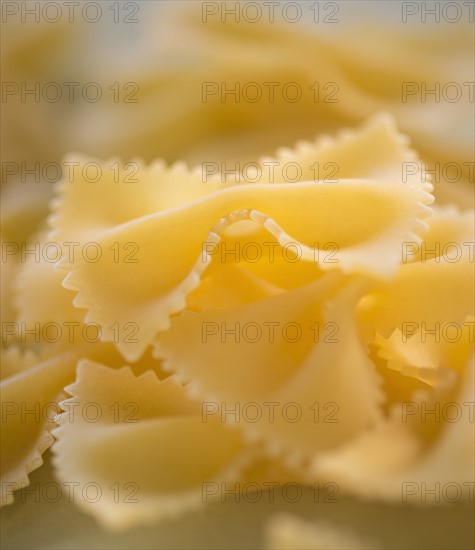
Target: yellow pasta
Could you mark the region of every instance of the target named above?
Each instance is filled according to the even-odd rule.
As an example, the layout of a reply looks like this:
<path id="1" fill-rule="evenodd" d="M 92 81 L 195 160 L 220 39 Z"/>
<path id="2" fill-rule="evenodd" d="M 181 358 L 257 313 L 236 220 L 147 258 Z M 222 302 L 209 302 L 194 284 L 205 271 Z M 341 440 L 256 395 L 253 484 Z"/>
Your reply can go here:
<path id="1" fill-rule="evenodd" d="M 203 486 L 207 483 L 211 485 L 236 479 L 247 462 L 239 434 L 217 421 L 202 423 L 200 406 L 189 401 L 184 390 L 173 376 L 161 382 L 151 370 L 136 378 L 128 367 L 116 370 L 89 361 L 81 361 L 76 382 L 65 390 L 73 396 L 61 404 L 65 412 L 61 415 L 55 435 L 58 441 L 54 449 L 58 475 L 61 480 L 78 482 L 81 507 L 93 514 L 106 526 L 113 529 L 123 529 L 137 522 L 150 522 L 159 518 L 176 516 L 187 510 L 203 506 Z M 93 482 L 101 496 L 100 506 L 88 497 L 84 487 Z M 92 403 L 94 410 L 88 413 Z M 190 457 L 194 465 L 190 469 Z"/>
<path id="2" fill-rule="evenodd" d="M 111 341 L 110 324 L 134 322 L 140 326 L 141 338 L 136 344 L 118 344 L 119 350 L 131 361 L 137 360 L 157 333 L 169 327 L 169 316 L 185 308 L 187 294 L 196 289 L 204 271 L 213 261 L 224 231 L 237 222 L 252 221 L 257 231 L 240 240 L 243 246 L 251 242 L 263 247 L 269 239 L 275 239 L 280 247 L 294 246 L 301 254 L 302 262 L 315 262 L 322 271 L 339 269 L 346 273 L 365 273 L 373 277 L 390 278 L 400 260 L 400 248 L 405 241 L 421 242 L 419 234 L 426 226 L 423 220 L 430 212 L 430 186 L 419 178 L 402 182 L 398 174 L 404 159 L 413 157 L 387 117 L 378 117 L 360 131 L 343 137 L 331 145 L 321 145 L 324 157 L 332 147 L 338 159 L 347 152 L 347 162 L 342 167 L 345 177 L 335 183 L 305 180 L 293 183 L 272 183 L 265 175 L 261 184 L 225 185 L 218 178 L 204 184 L 199 171 L 189 172 L 181 165 L 166 169 L 160 163 L 141 169 L 138 184 L 116 182 L 103 163 L 102 180 L 92 182 L 81 179 L 64 183 L 55 205 L 50 238 L 60 242 L 77 241 L 80 250 L 72 260 L 63 257 L 58 265 L 68 273 L 62 284 L 78 293 L 74 300 L 75 306 L 88 309 L 86 321 L 100 323 L 104 340 Z M 315 256 L 318 243 L 331 243 L 339 253 L 336 262 L 319 261 Z M 367 151 L 376 148 L 375 165 L 361 159 L 357 151 Z M 309 145 L 300 154 L 308 161 L 318 158 L 320 149 L 317 143 L 313 154 Z M 346 179 L 353 163 L 357 175 L 365 179 Z M 121 251 L 132 252 L 133 257 L 118 259 L 116 246 Z M 107 206 L 112 192 L 115 200 Z M 338 217 L 332 212 L 338 204 Z M 368 207 L 373 213 L 370 218 L 366 213 Z M 386 159 L 381 169 L 380 158 Z M 92 257 L 86 255 L 92 247 Z"/>
<path id="3" fill-rule="evenodd" d="M 2 401 L 9 413 L 1 424 L 7 444 L 2 446 L 2 503 L 12 503 L 14 491 L 28 483 L 28 474 L 42 463 L 41 454 L 52 445 L 57 479 L 78 484 L 77 503 L 113 531 L 173 517 L 222 499 L 221 483 L 291 481 L 309 485 L 330 480 L 338 484 L 342 494 L 394 503 L 417 498 L 418 483 L 473 483 L 473 421 L 465 414 L 460 422 L 422 417 L 420 411 L 439 406 L 444 412 L 473 402 L 474 259 L 473 213 L 433 204 L 432 188 L 417 156 L 388 114 L 379 114 L 356 129 L 279 149 L 274 156 L 260 157 L 251 170 L 211 173 L 179 163 L 131 161 L 137 181 L 121 180 L 111 168 L 119 159 L 103 161 L 75 154 L 68 158 L 77 166 L 73 179 L 64 179 L 57 188 L 46 231 L 17 224 L 33 205 L 12 199 L 1 235 L 12 243 L 7 255 L 7 296 L 2 299 L 9 326 L 3 340 Z M 321 544 L 360 547 L 361 540 L 320 525 L 311 527 L 286 521 L 271 528 L 269 537 L 277 547 Z M 66 327 L 75 324 L 74 338 L 67 330 L 57 341 L 42 326 Z M 23 242 L 41 253 L 24 258 L 15 247 Z M 52 415 L 32 415 L 22 422 L 21 404 Z M 27 341 L 24 328 L 40 325 L 40 338 Z M 365 106 L 366 98 L 354 87 L 352 101 Z M 419 169 L 405 173 L 407 163 Z M 334 44 L 331 56 L 340 56 Z"/>
<path id="4" fill-rule="evenodd" d="M 381 499 L 393 502 L 433 505 L 439 503 L 445 505 L 449 502 L 470 501 L 475 479 L 473 468 L 475 438 L 469 409 L 474 400 L 473 353 L 465 365 L 463 376 L 456 382 L 455 395 L 446 389 L 435 398 L 425 395 L 394 408 L 392 417 L 375 430 L 367 432 L 354 442 L 334 452 L 315 457 L 313 465 L 313 475 L 339 483 L 343 491 L 367 499 Z M 438 437 L 432 445 L 425 444 L 418 431 L 427 429 L 426 422 L 439 432 Z M 457 421 L 448 421 L 443 417 L 448 403 L 462 411 Z M 433 493 L 426 496 L 421 487 L 428 487 Z M 447 486 L 451 491 L 447 498 L 442 498 Z M 424 410 L 436 412 L 424 414 Z M 454 419 L 452 410 L 448 414 Z"/>
<path id="5" fill-rule="evenodd" d="M 80 350 L 75 352 L 59 355 L 43 363 L 36 363 L 31 357 L 23 359 L 18 353 L 14 358 L 9 351 L 10 375 L 1 380 L 2 408 L 2 438 L 1 471 L 2 505 L 13 502 L 12 493 L 28 484 L 28 473 L 42 465 L 41 454 L 54 442 L 50 432 L 54 425 L 54 419 L 59 411 L 58 398 L 64 386 L 74 378 L 74 371 Z"/>
<path id="6" fill-rule="evenodd" d="M 158 355 L 165 358 L 164 368 L 179 373 L 201 399 L 210 404 L 206 412 L 211 418 L 216 416 L 216 404 L 221 405 L 218 417 L 238 403 L 242 409 L 250 408 L 251 421 L 241 412 L 225 415 L 251 437 L 266 440 L 270 453 L 305 457 L 318 450 L 336 446 L 378 420 L 381 414 L 379 406 L 383 399 L 378 378 L 356 334 L 351 308 L 361 294 L 361 281 L 356 280 L 346 285 L 332 272 L 315 283 L 242 308 L 225 311 L 207 310 L 202 314 L 185 314 L 173 321 L 170 330 L 158 337 Z M 318 420 L 318 405 L 327 410 L 328 422 Z M 188 343 L 185 348 L 180 343 L 184 337 Z"/>

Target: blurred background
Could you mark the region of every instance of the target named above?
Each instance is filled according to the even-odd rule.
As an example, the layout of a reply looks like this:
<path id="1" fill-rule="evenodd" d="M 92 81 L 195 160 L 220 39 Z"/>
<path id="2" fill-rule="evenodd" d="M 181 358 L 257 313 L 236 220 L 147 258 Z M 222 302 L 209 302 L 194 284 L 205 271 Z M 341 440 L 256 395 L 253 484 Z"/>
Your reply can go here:
<path id="1" fill-rule="evenodd" d="M 237 161 L 254 160 L 284 146 L 344 127 L 354 126 L 375 112 L 389 110 L 433 174 L 437 198 L 442 202 L 453 202 L 463 209 L 473 207 L 474 153 L 474 4 L 469 2 L 386 2 L 382 1 L 296 2 L 217 2 L 146 0 L 101 2 L 2 2 L 2 116 L 1 129 L 2 181 L 5 218 L 27 207 L 31 224 L 43 217 L 52 184 L 68 170 L 61 161 L 67 152 L 82 152 L 97 158 L 120 157 L 124 163 L 138 157 L 148 162 L 160 157 L 169 162 L 184 160 L 193 166 L 205 162 L 226 162 L 226 169 Z M 25 184 L 31 182 L 36 184 L 25 193 Z"/>

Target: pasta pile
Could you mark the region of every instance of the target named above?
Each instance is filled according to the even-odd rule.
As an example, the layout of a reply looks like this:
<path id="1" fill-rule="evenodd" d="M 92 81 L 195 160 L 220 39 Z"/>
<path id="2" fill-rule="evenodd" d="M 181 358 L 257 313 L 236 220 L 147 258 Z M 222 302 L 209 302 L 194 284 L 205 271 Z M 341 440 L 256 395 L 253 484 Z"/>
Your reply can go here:
<path id="1" fill-rule="evenodd" d="M 2 426 L 2 503 L 12 503 L 15 489 L 28 483 L 28 474 L 42 464 L 41 454 L 51 446 L 58 480 L 78 483 L 76 503 L 112 530 L 175 516 L 204 506 L 203 489 L 229 483 L 298 481 L 303 485 L 332 481 L 344 495 L 399 504 L 405 482 L 474 484 L 474 431 L 467 404 L 473 403 L 474 256 L 474 214 L 433 203 L 432 186 L 422 168 L 402 176 L 405 165 L 421 163 L 390 115 L 382 112 L 357 128 L 297 144 L 255 162 L 255 182 L 238 173 L 217 173 L 205 178 L 202 169 L 176 163 L 134 161 L 138 167 L 133 182 L 109 168 L 119 159 L 103 161 L 74 154 L 66 160 L 78 168 L 57 186 L 46 225 L 29 237 L 28 249 L 41 252 L 22 255 L 22 208 L 6 216 L 1 233 L 6 252 L 2 317 L 12 326 L 2 350 L 2 401 L 50 414 L 25 416 L 11 404 Z M 102 488 L 101 506 L 82 496 L 81 488 L 92 481 Z M 315 165 L 338 165 L 338 175 L 331 181 L 315 178 Z M 133 500 L 116 499 L 110 485 L 137 488 Z M 463 411 L 456 423 L 448 412 L 449 405 Z M 28 336 L 16 328 L 37 326 L 37 334 Z M 288 165 L 301 168 L 298 179 L 289 177 Z M 219 491 L 210 491 L 206 502 L 222 499 Z M 99 166 L 97 179 L 83 167 Z M 448 414 L 420 414 L 435 407 Z"/>

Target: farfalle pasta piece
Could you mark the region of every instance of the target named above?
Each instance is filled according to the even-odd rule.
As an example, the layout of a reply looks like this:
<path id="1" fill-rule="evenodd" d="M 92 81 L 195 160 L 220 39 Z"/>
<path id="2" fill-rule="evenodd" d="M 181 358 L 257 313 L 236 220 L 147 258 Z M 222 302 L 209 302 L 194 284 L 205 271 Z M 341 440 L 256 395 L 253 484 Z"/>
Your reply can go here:
<path id="1" fill-rule="evenodd" d="M 335 183 L 346 178 L 371 178 L 398 181 L 430 191 L 429 176 L 421 178 L 421 166 L 414 151 L 408 147 L 408 138 L 398 132 L 393 119 L 386 112 L 372 117 L 361 127 L 355 130 L 344 130 L 339 132 L 336 137 L 322 136 L 313 142 L 299 141 L 294 150 L 284 148 L 278 149 L 276 157 L 265 157 L 253 166 L 256 174 L 262 174 L 259 181 L 263 183 L 288 181 L 287 171 L 289 166 L 297 167 L 298 173 L 292 178 L 292 182 L 319 180 Z M 318 249 L 314 251 L 315 264 L 310 264 L 283 257 L 283 254 L 262 255 L 257 262 L 254 258 L 246 262 L 246 268 L 284 288 L 293 288 L 307 283 L 321 275 L 322 271 L 331 264 L 339 263 L 339 244 L 335 242 L 326 242 L 321 240 L 314 245 Z M 229 182 L 237 181 L 248 182 L 253 179 L 248 165 L 244 165 L 248 168 L 240 175 L 232 174 L 227 177 Z M 265 246 L 260 246 L 261 250 L 269 252 L 274 244 L 267 234 L 261 237 L 255 233 L 254 242 L 265 242 Z M 232 251 L 240 245 L 229 239 L 224 231 L 222 247 Z M 406 164 L 417 165 L 419 170 L 405 173 Z"/>
<path id="2" fill-rule="evenodd" d="M 386 339 L 377 335 L 375 342 L 380 357 L 387 360 L 387 368 L 400 372 L 405 376 L 414 377 L 430 386 L 435 387 L 446 385 L 454 381 L 455 374 L 461 371 L 473 347 L 473 337 L 475 330 L 475 321 L 473 316 L 468 316 L 461 325 L 453 323 L 437 335 L 437 329 L 430 334 L 426 334 L 425 330 L 411 331 L 410 335 L 402 333 L 398 328 Z"/>
<path id="3" fill-rule="evenodd" d="M 24 243 L 24 247 L 29 253 L 18 252 L 8 259 L 9 263 L 15 262 L 15 278 L 11 285 L 11 301 L 14 308 L 14 317 L 3 325 L 3 344 L 16 344 L 28 349 L 35 349 L 41 358 L 51 357 L 75 346 L 81 346 L 99 341 L 99 327 L 86 327 L 84 323 L 84 311 L 75 308 L 72 303 L 75 294 L 62 286 L 63 275 L 54 269 L 56 255 L 58 258 L 65 252 L 60 250 L 59 244 L 48 240 L 44 231 L 33 235 L 31 239 Z"/>
<path id="4" fill-rule="evenodd" d="M 19 346 L 30 356 L 29 350 L 36 350 L 37 361 L 52 358 L 67 351 L 76 351 L 80 349 L 89 357 L 104 360 L 109 366 L 118 367 L 122 365 L 123 360 L 116 348 L 111 344 L 101 342 L 101 329 L 99 325 L 84 323 L 84 311 L 73 306 L 74 293 L 62 286 L 63 274 L 55 269 L 54 255 L 58 250 L 58 244 L 47 239 L 45 233 L 41 231 L 34 240 L 27 243 L 27 247 L 31 250 L 37 249 L 39 255 L 31 254 L 18 264 L 13 289 L 13 301 L 16 311 L 13 322 L 5 322 L 3 334 L 4 343 Z M 166 375 L 161 371 L 160 362 L 152 358 L 150 353 L 146 353 L 134 366 L 134 373 L 139 374 L 151 368 L 160 379 Z M 132 323 L 128 325 L 114 325 L 114 341 L 122 340 L 126 342 L 138 339 L 140 328 Z"/>
<path id="5" fill-rule="evenodd" d="M 1 465 L 2 505 L 13 503 L 13 492 L 28 485 L 28 473 L 42 465 L 41 455 L 55 441 L 50 432 L 56 426 L 64 387 L 74 381 L 78 359 L 85 358 L 106 362 L 113 367 L 122 366 L 122 359 L 113 345 L 101 343 L 88 343 L 79 339 L 68 342 L 49 344 L 43 342 L 34 350 L 25 344 L 11 345 L 2 350 L 1 382 L 2 410 L 2 458 Z M 160 362 L 147 355 L 134 366 L 137 373 L 152 369 L 155 375 L 161 378 L 165 377 L 160 367 Z"/>
<path id="6" fill-rule="evenodd" d="M 470 409 L 474 404 L 462 400 L 468 379 L 472 376 L 473 361 L 474 317 L 468 317 L 459 335 L 451 341 L 444 335 L 439 344 L 432 342 L 423 343 L 414 338 L 412 353 L 406 351 L 402 358 L 393 354 L 391 348 L 380 346 L 379 353 L 390 357 L 387 362 L 388 371 L 391 366 L 398 368 L 394 372 L 406 380 L 422 380 L 422 387 L 415 388 L 410 398 L 391 404 L 390 410 L 396 410 L 399 417 L 409 424 L 410 428 L 424 447 L 434 446 L 446 428 L 452 423 L 467 420 L 473 424 L 473 413 Z M 420 348 L 424 345 L 428 347 L 432 362 L 429 367 L 420 367 L 417 363 L 415 349 L 420 355 Z M 434 411 L 434 414 L 427 413 L 423 411 Z M 462 417 L 466 414 L 467 418 Z"/>
<path id="7" fill-rule="evenodd" d="M 168 167 L 161 161 L 156 161 L 147 166 L 138 158 L 126 164 L 127 169 L 120 170 L 121 164 L 118 159 L 113 158 L 103 162 L 79 155 L 71 155 L 65 160 L 77 166 L 70 180 L 65 179 L 58 185 L 59 193 L 53 204 L 53 213 L 50 218 L 51 238 L 78 239 L 82 241 L 96 237 L 99 233 L 150 215 L 156 214 L 162 211 L 173 210 L 203 198 L 226 187 L 220 176 L 210 176 L 204 182 L 200 170 L 191 171 L 181 162 Z"/>
<path id="8" fill-rule="evenodd" d="M 268 282 L 236 264 L 224 264 L 203 277 L 199 286 L 187 296 L 187 309 L 191 311 L 201 311 L 205 309 L 225 308 L 236 307 L 254 302 L 282 292 L 281 288 Z"/>
<path id="9" fill-rule="evenodd" d="M 52 444 L 54 439 L 50 433 L 59 410 L 58 398 L 64 386 L 74 379 L 74 370 L 80 353 L 76 351 L 67 353 L 42 362 L 36 361 L 30 356 L 24 358 L 17 353 L 10 351 L 7 358 L 9 363 L 16 358 L 18 364 L 9 368 L 10 376 L 1 380 L 2 408 L 1 484 L 2 490 L 2 505 L 9 504 L 13 501 L 12 493 L 28 484 L 28 474 L 42 464 L 41 454 Z"/>
<path id="10" fill-rule="evenodd" d="M 198 508 L 204 504 L 203 492 L 206 485 L 236 480 L 249 461 L 239 434 L 218 421 L 203 422 L 200 404 L 192 403 L 186 396 L 185 390 L 173 376 L 160 382 L 151 370 L 135 378 L 130 368 L 110 369 L 100 364 L 85 360 L 79 363 L 77 381 L 65 390 L 73 396 L 61 404 L 65 411 L 59 418 L 59 426 L 55 431 L 54 459 L 59 480 L 78 483 L 78 505 L 110 529 L 123 529 L 137 523 L 152 522 L 160 518 L 176 516 L 191 508 Z M 86 497 L 83 488 L 93 482 L 100 496 L 100 501 L 94 502 Z M 96 419 L 91 421 L 84 412 L 90 403 L 94 403 Z M 72 419 L 70 409 L 76 410 Z"/>
<path id="11" fill-rule="evenodd" d="M 428 221 L 429 229 L 422 243 L 412 241 L 404 242 L 401 247 L 401 263 L 394 279 L 390 282 L 382 284 L 380 288 L 368 294 L 359 305 L 359 321 L 370 339 L 377 333 L 386 338 L 397 328 L 406 335 L 412 330 L 433 330 L 439 325 L 439 332 L 449 323 L 462 325 L 468 315 L 474 315 L 475 289 L 473 284 L 475 247 L 473 211 L 461 214 L 454 208 L 435 209 L 434 215 Z"/>
<path id="12" fill-rule="evenodd" d="M 338 263 L 318 263 L 322 270 L 339 269 L 347 273 L 357 272 L 384 278 L 391 277 L 400 259 L 400 245 L 407 240 L 420 241 L 418 234 L 425 226 L 422 220 L 431 211 L 426 207 L 432 200 L 427 184 L 389 179 L 383 173 L 381 179 L 341 180 L 336 183 L 307 181 L 295 183 L 274 183 L 225 186 L 214 179 L 208 191 L 197 172 L 188 173 L 180 166 L 166 170 L 159 166 L 140 169 L 139 184 L 116 183 L 105 162 L 102 166 L 102 179 L 93 183 L 80 178 L 62 185 L 51 221 L 51 238 L 61 242 L 77 240 L 79 249 L 94 246 L 94 256 L 89 258 L 77 253 L 73 259 L 63 258 L 58 266 L 68 273 L 62 285 L 78 292 L 73 304 L 89 310 L 85 320 L 100 323 L 105 341 L 111 339 L 110 324 L 134 322 L 140 325 L 141 337 L 139 344 L 119 345 L 120 352 L 131 361 L 137 360 L 158 331 L 168 328 L 170 315 L 184 308 L 186 295 L 197 287 L 202 273 L 214 259 L 210 248 L 219 244 L 224 231 L 234 223 L 251 220 L 266 230 L 282 247 L 292 244 L 300 249 L 302 261 L 315 262 L 315 240 L 337 243 Z M 372 123 L 383 128 L 373 136 L 387 132 L 399 144 L 385 118 Z M 137 255 L 129 262 L 117 254 L 130 247 Z M 91 202 L 97 204 L 110 203 L 107 208 L 92 207 L 87 215 L 77 216 Z M 339 209 L 338 219 L 331 213 L 336 204 Z M 367 208 L 374 212 L 370 218 L 366 215 Z M 175 184 L 186 191 L 175 192 Z M 397 148 L 389 139 L 392 149 Z"/>
<path id="13" fill-rule="evenodd" d="M 172 321 L 171 328 L 157 337 L 157 355 L 163 359 L 163 369 L 180 374 L 184 381 L 190 382 L 189 390 L 204 403 L 206 417 L 217 418 L 238 426 L 250 439 L 263 440 L 271 457 L 283 453 L 293 463 L 297 464 L 315 451 L 336 446 L 378 420 L 383 396 L 379 387 L 379 379 L 358 338 L 352 315 L 352 308 L 362 293 L 362 282 L 357 280 L 347 283 L 336 273 L 329 273 L 310 285 L 237 308 L 225 310 L 206 310 L 198 314 L 186 311 Z"/>
<path id="14" fill-rule="evenodd" d="M 467 316 L 474 314 L 474 305 L 473 264 L 470 260 L 468 253 L 463 253 L 460 260 L 455 262 L 447 256 L 429 259 L 423 262 L 408 263 L 401 266 L 394 280 L 389 284 L 365 297 L 360 304 L 360 323 L 369 334 L 379 334 L 387 338 L 397 327 L 407 335 L 410 330 L 437 330 L 441 331 L 447 323 L 463 324 Z"/>
<path id="15" fill-rule="evenodd" d="M 454 207 L 435 208 L 433 216 L 429 220 L 429 229 L 422 243 L 404 242 L 402 249 L 402 263 L 393 281 L 369 293 L 359 303 L 359 324 L 365 337 L 379 357 L 387 361 L 387 367 L 416 378 L 430 385 L 449 384 L 454 374 L 464 366 L 473 341 L 474 287 L 474 243 L 473 239 L 474 223 L 473 213 L 460 214 Z M 391 392 L 403 382 L 394 375 L 390 376 L 385 364 L 380 370 L 388 381 L 386 391 Z M 410 387 L 408 377 L 406 387 Z"/>
<path id="16" fill-rule="evenodd" d="M 41 334 L 43 328 L 49 323 L 55 323 L 66 329 L 65 323 L 83 324 L 84 318 L 84 312 L 73 306 L 74 293 L 62 286 L 63 274 L 54 269 L 56 258 L 60 259 L 65 250 L 60 248 L 59 243 L 49 241 L 44 232 L 38 234 L 30 241 L 26 243 L 26 248 L 33 252 L 27 255 L 20 264 L 14 286 L 14 301 L 17 312 L 17 323 L 23 323 L 29 330 L 39 322 Z"/>
<path id="17" fill-rule="evenodd" d="M 311 471 L 320 479 L 329 479 L 338 483 L 342 491 L 366 499 L 380 499 L 395 503 L 430 504 L 469 501 L 473 498 L 475 449 L 475 434 L 473 428 L 474 379 L 474 358 L 473 353 L 467 363 L 464 372 L 456 386 L 456 398 L 454 402 L 452 391 L 441 392 L 435 397 L 423 391 L 415 400 L 394 407 L 390 418 L 375 429 L 364 433 L 356 440 L 333 452 L 323 453 L 315 457 Z M 419 433 L 421 429 L 427 429 L 426 423 L 431 424 L 440 432 L 431 445 L 425 444 Z M 444 411 L 447 403 L 457 408 L 457 419 L 447 421 Z M 453 418 L 452 412 L 446 412 L 447 417 Z"/>
<path id="18" fill-rule="evenodd" d="M 406 263 L 424 261 L 446 255 L 450 257 L 452 261 L 455 259 L 460 260 L 459 251 L 465 251 L 471 263 L 475 257 L 475 214 L 473 210 L 462 211 L 454 206 L 441 206 L 436 204 L 432 206 L 433 212 L 427 221 L 428 229 L 424 236 L 422 243 L 405 242 L 402 249 L 403 254 L 402 259 Z"/>
<path id="19" fill-rule="evenodd" d="M 292 177 L 292 181 L 324 180 L 335 183 L 342 179 L 371 179 L 397 181 L 429 191 L 433 188 L 430 183 L 430 176 L 421 174 L 421 163 L 415 151 L 409 147 L 409 138 L 398 131 L 394 118 L 388 112 L 382 112 L 369 118 L 366 122 L 356 129 L 344 129 L 337 132 L 335 137 L 323 134 L 313 141 L 298 141 L 294 150 L 280 147 L 275 157 L 263 157 L 259 162 L 263 182 L 283 182 Z M 290 174 L 289 166 L 294 163 L 301 171 Z M 405 165 L 416 164 L 418 170 L 405 170 Z"/>

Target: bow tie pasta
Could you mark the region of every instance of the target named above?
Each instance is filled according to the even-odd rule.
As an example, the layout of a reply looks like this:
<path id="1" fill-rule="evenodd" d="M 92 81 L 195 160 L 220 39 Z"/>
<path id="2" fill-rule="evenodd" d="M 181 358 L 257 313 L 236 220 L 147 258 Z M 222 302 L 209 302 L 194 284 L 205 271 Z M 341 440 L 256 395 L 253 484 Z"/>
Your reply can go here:
<path id="1" fill-rule="evenodd" d="M 69 158 L 80 167 L 92 162 L 102 169 L 94 182 L 81 170 L 57 186 L 46 228 L 31 234 L 27 249 L 12 240 L 7 251 L 8 329 L 5 333 L 1 382 L 3 405 L 2 503 L 12 503 L 14 491 L 28 484 L 28 474 L 42 463 L 41 455 L 51 444 L 58 479 L 77 482 L 84 490 L 92 479 L 104 498 L 97 508 L 82 490 L 79 505 L 108 528 L 118 529 L 171 517 L 221 499 L 219 486 L 247 481 L 296 480 L 303 485 L 334 480 L 342 492 L 358 498 L 396 502 L 414 495 L 417 484 L 441 481 L 473 484 L 473 425 L 463 406 L 473 401 L 473 216 L 451 207 L 433 206 L 432 187 L 421 170 L 403 179 L 402 165 L 421 162 L 388 114 L 380 114 L 355 129 L 296 145 L 255 161 L 253 181 L 241 173 L 205 175 L 183 163 L 137 162 L 137 181 L 116 181 L 107 167 L 112 163 L 75 155 Z M 315 177 L 315 164 L 335 163 L 339 174 L 331 181 Z M 109 489 L 116 482 L 131 497 L 119 502 Z M 439 406 L 441 417 L 426 419 L 420 411 Z M 289 164 L 301 169 L 291 182 L 285 167 Z M 26 417 L 16 402 L 40 412 Z M 449 408 L 464 415 L 460 422 L 452 423 Z M 452 464 L 457 463 L 457 475 L 450 477 Z M 291 536 L 276 529 L 272 536 Z M 16 233 L 13 220 L 7 230 Z"/>

